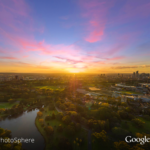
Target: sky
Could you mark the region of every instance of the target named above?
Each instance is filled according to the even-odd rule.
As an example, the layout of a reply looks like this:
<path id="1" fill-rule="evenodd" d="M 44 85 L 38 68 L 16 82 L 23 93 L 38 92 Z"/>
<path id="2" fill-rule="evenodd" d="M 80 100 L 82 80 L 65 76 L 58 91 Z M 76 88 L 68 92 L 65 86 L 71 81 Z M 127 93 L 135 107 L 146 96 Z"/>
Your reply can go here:
<path id="1" fill-rule="evenodd" d="M 97 74 L 106 73 L 131 73 L 138 70 L 141 73 L 150 73 L 150 0 L 70 0 L 0 0 L 0 72 L 31 73 L 99 73 Z"/>

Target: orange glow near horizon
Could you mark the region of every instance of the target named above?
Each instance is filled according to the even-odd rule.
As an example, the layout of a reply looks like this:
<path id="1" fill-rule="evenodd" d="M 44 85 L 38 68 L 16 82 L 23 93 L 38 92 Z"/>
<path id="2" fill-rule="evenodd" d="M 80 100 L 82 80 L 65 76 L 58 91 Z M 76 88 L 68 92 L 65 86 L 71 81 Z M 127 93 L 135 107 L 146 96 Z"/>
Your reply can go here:
<path id="1" fill-rule="evenodd" d="M 67 68 L 69 69 L 65 69 L 70 73 L 79 73 L 82 72 L 78 69 L 74 68 Z"/>

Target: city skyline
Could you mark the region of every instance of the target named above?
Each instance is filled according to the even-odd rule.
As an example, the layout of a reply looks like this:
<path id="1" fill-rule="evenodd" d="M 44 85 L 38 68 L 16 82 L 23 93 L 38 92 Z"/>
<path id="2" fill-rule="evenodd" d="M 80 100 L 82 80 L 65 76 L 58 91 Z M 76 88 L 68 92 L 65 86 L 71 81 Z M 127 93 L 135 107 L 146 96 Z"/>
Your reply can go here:
<path id="1" fill-rule="evenodd" d="M 129 0 L 125 1 L 113 0 L 112 1 L 106 0 L 75 0 L 71 1 L 67 0 L 62 1 L 58 0 L 53 1 L 25 0 L 16 1 L 18 0 L 4 1 L 0 0 L 0 66 L 0 72 L 33 73 L 99 73 L 97 74 L 106 73 L 132 73 L 137 70 L 141 73 L 150 73 L 150 59 L 149 61 L 150 53 L 150 34 L 150 22 L 148 19 L 150 16 L 150 0 Z"/>

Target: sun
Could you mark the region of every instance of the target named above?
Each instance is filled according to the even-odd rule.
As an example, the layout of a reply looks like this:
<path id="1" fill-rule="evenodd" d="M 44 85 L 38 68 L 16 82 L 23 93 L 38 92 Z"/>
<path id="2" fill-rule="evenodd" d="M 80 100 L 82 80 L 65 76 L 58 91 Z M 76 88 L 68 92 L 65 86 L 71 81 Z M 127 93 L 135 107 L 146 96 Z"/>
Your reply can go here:
<path id="1" fill-rule="evenodd" d="M 79 73 L 81 71 L 79 69 L 73 68 L 68 68 L 67 71 L 71 73 Z"/>

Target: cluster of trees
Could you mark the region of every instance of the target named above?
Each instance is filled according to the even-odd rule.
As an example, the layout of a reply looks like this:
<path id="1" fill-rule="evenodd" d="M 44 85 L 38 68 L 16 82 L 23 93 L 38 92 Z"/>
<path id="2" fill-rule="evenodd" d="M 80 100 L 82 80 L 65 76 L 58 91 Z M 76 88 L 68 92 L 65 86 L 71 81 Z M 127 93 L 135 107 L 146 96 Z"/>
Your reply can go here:
<path id="1" fill-rule="evenodd" d="M 94 130 L 95 131 L 99 132 L 103 130 L 107 130 L 105 131 L 109 130 L 109 120 L 104 121 L 106 120 L 95 120 L 91 119 L 89 120 L 88 121 L 88 126 L 89 128 Z"/>
<path id="2" fill-rule="evenodd" d="M 78 123 L 73 123 L 70 115 L 65 115 L 64 117 L 63 113 L 60 112 L 55 115 L 54 111 L 50 117 L 49 115 L 45 117 L 45 121 L 49 121 L 53 119 L 56 119 L 63 122 L 63 123 L 67 125 L 67 127 L 65 129 L 66 134 L 71 135 L 69 136 L 73 136 L 75 133 L 80 131 L 81 129 L 81 125 Z M 60 132 L 62 132 L 64 128 L 63 127 L 61 124 L 57 127 L 57 131 Z M 41 121 L 42 123 L 42 120 Z"/>
<path id="3" fill-rule="evenodd" d="M 106 132 L 107 131 L 103 130 L 102 131 L 98 133 L 99 132 L 95 132 L 92 134 L 94 138 L 94 141 L 97 141 L 103 143 L 101 142 L 106 142 L 108 138 L 106 134 Z"/>
<path id="4" fill-rule="evenodd" d="M 59 142 L 55 145 L 54 149 L 63 150 L 73 150 L 73 147 L 69 140 L 65 137 L 61 137 L 56 140 Z"/>
<path id="5" fill-rule="evenodd" d="M 67 126 L 71 121 L 71 117 L 68 115 L 67 115 L 63 117 L 62 120 Z"/>
<path id="6" fill-rule="evenodd" d="M 64 102 L 61 100 L 59 100 L 56 102 L 56 106 L 60 109 L 64 111 L 66 110 L 73 111 L 76 109 L 75 105 L 73 103 L 69 102 Z"/>
<path id="7" fill-rule="evenodd" d="M 74 136 L 75 134 L 81 130 L 81 125 L 78 123 L 71 122 L 70 125 L 69 123 L 65 129 L 65 133 L 70 136 Z"/>
<path id="8" fill-rule="evenodd" d="M 11 114 L 12 117 L 23 113 L 23 106 L 19 104 L 14 105 L 12 108 L 7 109 L 3 108 L 0 108 L 0 114 L 2 114 L 6 116 L 10 116 Z"/>
<path id="9" fill-rule="evenodd" d="M 145 145 L 137 144 L 133 146 L 131 146 L 124 141 L 120 141 L 118 142 L 114 142 L 114 149 L 117 150 L 149 150 L 149 145 L 150 147 L 149 143 L 143 144 Z"/>
<path id="10" fill-rule="evenodd" d="M 92 135 L 92 147 L 95 149 L 112 149 L 111 145 L 106 132 L 107 131 L 103 130 L 100 132 L 94 132 Z"/>
<path id="11" fill-rule="evenodd" d="M 144 122 L 137 118 L 134 119 L 133 118 L 131 122 L 133 123 L 134 127 L 135 126 L 139 128 L 143 128 L 145 123 L 146 122 Z"/>
<path id="12" fill-rule="evenodd" d="M 44 129 L 47 135 L 49 136 L 53 135 L 54 131 L 53 127 L 51 126 L 45 126 Z"/>
<path id="13" fill-rule="evenodd" d="M 94 117 L 97 119 L 102 120 L 106 120 L 111 118 L 114 114 L 112 114 L 112 110 L 110 108 L 106 107 L 99 107 L 98 109 L 93 112 Z"/>
<path id="14" fill-rule="evenodd" d="M 43 114 L 40 110 L 38 113 L 37 111 L 37 117 L 39 118 L 43 116 Z"/>
<path id="15" fill-rule="evenodd" d="M 126 142 L 124 140 L 122 141 L 112 143 L 114 142 L 110 140 L 107 134 L 103 129 L 101 132 L 94 132 L 92 135 L 92 147 L 95 149 L 99 149 L 99 148 L 103 149 L 107 149 L 122 150 L 149 150 L 150 146 L 150 143 L 148 142 L 147 142 L 144 144 L 143 145 L 138 142 L 139 143 L 133 143 L 130 145 Z M 143 138 L 143 140 L 145 135 L 148 138 L 150 138 L 150 135 L 148 134 L 142 133 L 144 134 L 138 133 L 136 133 L 136 137 L 139 138 Z M 118 132 L 124 132 L 124 131 L 120 129 L 116 129 L 119 130 L 116 132 L 120 133 Z"/>
<path id="16" fill-rule="evenodd" d="M 84 144 L 84 140 L 81 138 L 76 138 L 73 143 L 74 143 L 74 145 L 75 149 L 79 149 L 79 147 L 80 147 Z"/>
<path id="17" fill-rule="evenodd" d="M 132 120 L 134 117 L 132 114 L 127 112 L 128 111 L 123 110 L 119 110 L 118 113 L 121 119 L 130 120 Z"/>
<path id="18" fill-rule="evenodd" d="M 48 114 L 45 118 L 45 122 L 46 121 L 54 120 L 56 117 L 55 113 L 53 112 L 51 116 L 49 115 Z"/>
<path id="19" fill-rule="evenodd" d="M 12 143 L 4 143 L 2 140 L 0 143 L 0 150 L 22 150 L 22 144 L 20 143 L 15 143 L 15 142 L 11 144 Z M 2 128 L 0 128 L 0 137 L 3 139 L 10 140 L 11 135 L 11 131 L 9 130 L 5 130 Z"/>

